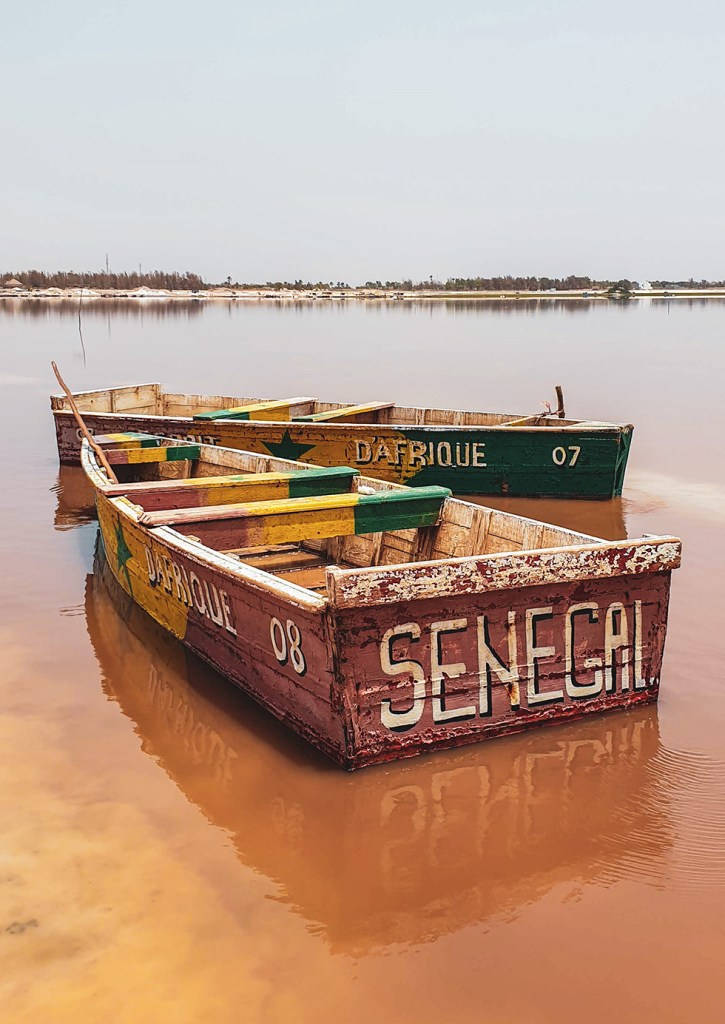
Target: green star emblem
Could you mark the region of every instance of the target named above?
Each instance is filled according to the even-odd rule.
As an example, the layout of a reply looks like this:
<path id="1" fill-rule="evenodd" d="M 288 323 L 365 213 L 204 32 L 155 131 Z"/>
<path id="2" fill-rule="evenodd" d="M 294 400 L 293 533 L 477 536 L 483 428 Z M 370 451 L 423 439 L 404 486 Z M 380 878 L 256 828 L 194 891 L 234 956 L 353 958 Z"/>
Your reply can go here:
<path id="1" fill-rule="evenodd" d="M 119 572 L 124 571 L 129 590 L 132 593 L 131 581 L 127 564 L 132 557 L 132 553 L 127 544 L 124 536 L 120 518 L 118 518 L 115 530 L 117 547 L 117 565 Z"/>
<path id="2" fill-rule="evenodd" d="M 285 430 L 281 442 L 262 442 L 271 454 L 276 457 L 293 460 L 298 460 L 307 452 L 316 446 L 314 444 L 310 445 L 294 442 L 290 435 L 289 430 Z"/>

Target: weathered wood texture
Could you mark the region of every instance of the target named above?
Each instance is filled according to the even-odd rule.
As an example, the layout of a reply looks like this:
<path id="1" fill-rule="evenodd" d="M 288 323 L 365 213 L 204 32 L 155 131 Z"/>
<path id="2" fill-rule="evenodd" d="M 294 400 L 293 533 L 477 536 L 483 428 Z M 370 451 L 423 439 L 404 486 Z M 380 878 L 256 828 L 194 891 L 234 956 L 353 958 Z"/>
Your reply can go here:
<path id="1" fill-rule="evenodd" d="M 210 546 L 216 549 L 338 537 L 387 531 L 394 531 L 434 525 L 439 519 L 442 502 L 449 492 L 441 488 L 431 487 L 369 495 L 353 493 L 273 501 L 252 502 L 246 505 L 234 504 L 143 513 L 140 521 L 146 526 L 169 525 L 185 534 L 193 533 Z"/>
<path id="2" fill-rule="evenodd" d="M 107 489 L 109 496 L 125 494 L 146 511 L 180 509 L 198 506 L 210 506 L 230 503 L 306 497 L 311 495 L 344 493 L 350 491 L 357 471 L 350 469 L 309 468 L 311 470 L 288 473 L 235 474 L 222 476 L 196 477 L 173 481 L 153 481 L 115 485 Z"/>
<path id="3" fill-rule="evenodd" d="M 197 554 L 170 530 L 151 533 L 114 509 L 111 500 L 98 496 L 99 520 L 109 565 L 118 583 L 148 614 L 202 658 L 257 699 L 267 709 L 336 760 L 345 761 L 347 745 L 343 719 L 332 703 L 335 692 L 325 623 L 324 602 L 300 591 L 296 602 L 289 597 L 290 586 L 279 580 L 276 587 L 263 586 L 266 574 L 257 572 L 260 581 L 255 583 L 253 570 L 249 569 L 244 577 L 211 562 L 200 546 Z M 291 616 L 304 641 L 305 671 L 299 674 L 279 662 L 270 638 L 270 624 L 276 620 L 284 631 Z"/>
<path id="4" fill-rule="evenodd" d="M 294 398 L 257 402 L 197 413 L 193 415 L 194 420 L 243 420 L 286 421 L 304 413 L 314 400 L 309 398 L 298 397 Z"/>
<path id="5" fill-rule="evenodd" d="M 144 447 L 139 446 L 129 447 L 112 447 L 107 450 L 106 457 L 111 465 L 130 465 L 195 460 L 200 457 L 200 446 L 196 444 L 184 444 L 178 443 Z"/>
<path id="6" fill-rule="evenodd" d="M 253 401 L 209 396 L 157 395 L 154 403 L 139 404 L 148 394 L 136 395 L 131 388 L 79 395 L 80 407 L 92 432 L 136 431 L 158 433 L 192 442 L 227 446 L 326 466 L 349 465 L 372 477 L 418 486 L 436 484 L 464 493 L 597 498 L 607 498 L 621 493 L 632 434 L 632 426 L 538 416 L 515 417 L 510 415 L 388 406 L 340 420 L 351 407 L 313 401 L 291 410 L 296 417 L 321 418 L 319 422 L 290 421 L 286 411 L 274 422 L 263 419 L 224 419 L 219 416 L 247 415 L 248 410 L 232 414 L 229 408 L 254 405 Z M 52 399 L 61 461 L 78 461 L 80 446 L 75 426 L 61 399 Z M 367 416 L 375 416 L 374 422 L 358 422 Z M 332 414 L 339 422 L 324 419 Z M 506 425 L 507 419 L 521 425 Z"/>
<path id="7" fill-rule="evenodd" d="M 304 416 L 294 416 L 294 420 L 312 422 L 336 421 L 342 420 L 356 422 L 379 422 L 380 413 L 384 410 L 390 410 L 394 403 L 380 402 L 372 402 L 364 404 L 353 405 L 340 408 L 336 407 Z"/>
<path id="8" fill-rule="evenodd" d="M 168 526 L 145 527 L 132 496 L 113 495 L 87 444 L 82 461 L 96 492 L 101 531 L 110 569 L 124 591 L 163 627 L 343 766 L 353 768 L 656 699 L 661 674 L 671 570 L 679 565 L 680 545 L 676 538 L 647 538 L 611 543 L 448 499 L 439 525 L 317 540 L 301 548 L 239 545 L 237 555 L 216 551 Z M 203 447 L 198 463 L 223 476 L 233 469 L 269 473 L 295 469 L 294 464 L 239 452 Z M 418 494 L 383 483 L 353 477 L 360 506 L 369 495 L 405 496 Z M 444 546 L 462 551 L 467 526 L 467 557 L 419 561 Z M 507 538 L 512 550 L 485 553 L 490 537 Z M 185 528 L 200 533 L 212 524 L 201 521 Z M 166 463 L 134 469 L 167 472 Z M 550 549 L 526 548 L 546 542 Z"/>
<path id="9" fill-rule="evenodd" d="M 665 636 L 670 582 L 669 570 L 644 575 L 540 585 L 407 602 L 373 608 L 353 608 L 335 613 L 334 622 L 340 670 L 344 678 L 354 725 L 355 749 L 349 754 L 352 767 L 420 753 L 427 749 L 457 745 L 596 712 L 657 700 Z"/>

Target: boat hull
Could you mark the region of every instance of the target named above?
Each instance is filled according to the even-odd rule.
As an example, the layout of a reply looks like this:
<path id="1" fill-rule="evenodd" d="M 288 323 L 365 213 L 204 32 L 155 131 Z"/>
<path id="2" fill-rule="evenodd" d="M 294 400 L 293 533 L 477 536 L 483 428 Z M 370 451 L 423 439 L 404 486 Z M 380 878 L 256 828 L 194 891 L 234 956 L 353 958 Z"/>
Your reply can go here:
<path id="1" fill-rule="evenodd" d="M 585 427 L 450 427 L 348 423 L 307 424 L 236 420 L 195 422 L 189 418 L 137 414 L 84 412 L 84 419 L 91 432 L 101 434 L 129 431 L 161 434 L 165 436 L 248 451 L 325 466 L 349 465 L 369 477 L 412 486 L 441 485 L 459 493 L 540 497 L 607 499 L 621 494 L 632 435 L 632 426 Z M 59 457 L 62 463 L 80 462 L 81 437 L 71 412 L 54 408 Z"/>
<path id="2" fill-rule="evenodd" d="M 120 512 L 112 500 L 97 492 L 96 505 L 106 562 L 118 585 L 162 627 L 328 756 L 344 765 L 349 748 L 339 704 L 334 702 L 335 688 L 324 602 L 311 596 L 296 603 L 275 590 L 210 565 L 201 548 L 168 530 L 149 531 Z M 292 651 L 292 658 L 304 658 L 304 672 L 291 671 L 289 657 L 279 660 L 282 641 L 278 628 L 286 632 L 290 621 L 304 637 L 304 655 Z"/>
<path id="3" fill-rule="evenodd" d="M 374 571 L 374 584 L 363 595 L 331 570 L 328 599 L 246 567 L 242 576 L 197 543 L 164 527 L 148 530 L 126 513 L 123 501 L 97 492 L 97 512 L 108 565 L 119 586 L 154 620 L 277 717 L 345 768 L 352 769 L 599 713 L 653 702 L 658 696 L 667 619 L 671 569 L 680 563 L 678 541 L 597 549 L 583 554 L 562 550 L 559 563 L 523 562 L 511 572 L 494 560 L 496 576 L 476 590 L 461 572 L 447 592 L 442 569 L 423 564 Z"/>
<path id="4" fill-rule="evenodd" d="M 378 608 L 352 608 L 337 612 L 335 626 L 341 673 L 355 711 L 355 747 L 350 767 L 397 759 L 435 748 L 454 747 L 542 726 L 654 702 L 658 699 L 670 589 L 670 571 L 555 583 L 409 602 Z"/>

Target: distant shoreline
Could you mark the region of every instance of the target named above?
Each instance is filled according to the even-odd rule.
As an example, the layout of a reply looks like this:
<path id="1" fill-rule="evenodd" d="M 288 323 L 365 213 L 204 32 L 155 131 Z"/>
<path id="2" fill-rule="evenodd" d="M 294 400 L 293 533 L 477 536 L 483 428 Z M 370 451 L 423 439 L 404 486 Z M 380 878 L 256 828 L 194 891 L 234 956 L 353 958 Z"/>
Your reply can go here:
<path id="1" fill-rule="evenodd" d="M 462 291 L 347 288 L 332 289 L 214 288 L 195 290 L 168 290 L 140 287 L 132 290 L 76 288 L 48 288 L 42 289 L 0 288 L 0 298 L 25 301 L 58 300 L 96 301 L 103 300 L 170 301 L 238 301 L 242 302 L 269 301 L 376 301 L 391 302 L 471 300 L 479 301 L 556 300 L 624 302 L 644 298 L 664 299 L 679 298 L 725 298 L 725 288 L 636 289 L 626 293 L 611 293 L 604 289 L 529 291 Z"/>

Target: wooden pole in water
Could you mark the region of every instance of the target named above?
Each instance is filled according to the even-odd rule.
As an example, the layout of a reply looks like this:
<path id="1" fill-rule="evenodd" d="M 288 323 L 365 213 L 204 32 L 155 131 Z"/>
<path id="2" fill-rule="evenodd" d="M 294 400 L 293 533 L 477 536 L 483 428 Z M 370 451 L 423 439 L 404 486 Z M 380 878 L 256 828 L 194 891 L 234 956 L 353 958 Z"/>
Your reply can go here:
<path id="1" fill-rule="evenodd" d="M 557 414 L 559 418 L 565 418 L 565 413 L 563 393 L 562 386 L 556 384 L 555 389 L 558 403 L 557 408 Z"/>
<path id="2" fill-rule="evenodd" d="M 65 383 L 62 377 L 55 361 L 51 361 L 51 366 L 58 381 L 65 394 L 80 430 L 98 457 L 110 480 L 114 483 L 118 483 L 119 481 L 109 463 L 104 452 L 91 435 L 78 409 L 72 394 Z"/>

